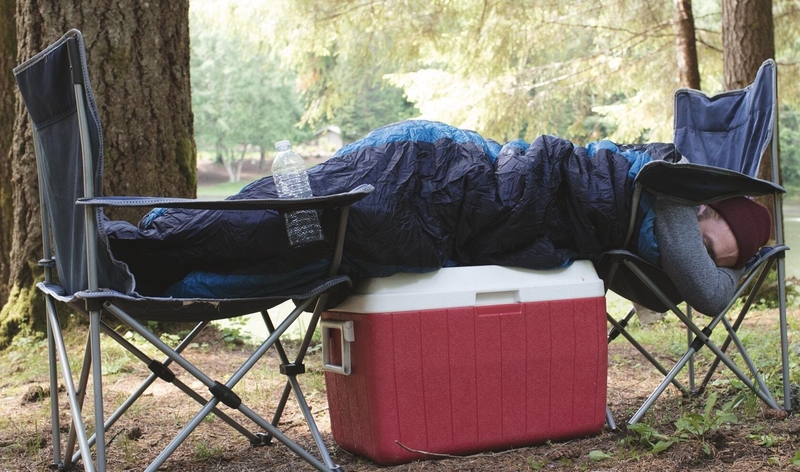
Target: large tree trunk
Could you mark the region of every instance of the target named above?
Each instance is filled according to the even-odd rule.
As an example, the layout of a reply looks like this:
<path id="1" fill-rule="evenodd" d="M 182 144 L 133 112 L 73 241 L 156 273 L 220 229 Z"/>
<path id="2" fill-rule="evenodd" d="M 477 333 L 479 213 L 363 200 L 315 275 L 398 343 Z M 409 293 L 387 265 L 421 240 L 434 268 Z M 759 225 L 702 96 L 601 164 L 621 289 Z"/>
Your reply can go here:
<path id="1" fill-rule="evenodd" d="M 16 49 L 15 0 L 0 0 L 0 304 L 8 298 L 9 254 L 11 246 L 13 213 L 11 181 L 11 161 L 9 156 L 14 129 L 15 110 L 14 105 L 16 87 L 11 69 L 16 65 Z"/>
<path id="2" fill-rule="evenodd" d="M 772 0 L 722 0 L 722 28 L 724 68 L 724 82 L 727 90 L 743 88 L 752 82 L 760 65 L 768 58 L 774 58 L 775 51 L 773 18 L 772 13 Z"/>
<path id="3" fill-rule="evenodd" d="M 196 153 L 193 135 L 193 120 L 190 103 L 188 11 L 188 0 L 152 0 L 146 3 L 135 0 L 38 0 L 17 0 L 17 62 L 31 57 L 73 27 L 81 28 L 86 42 L 90 78 L 96 97 L 103 130 L 105 157 L 105 193 L 116 195 L 145 195 L 196 196 Z M 27 113 L 20 103 L 16 108 L 13 145 L 10 157 L 12 172 L 13 233 L 9 275 L 10 294 L 0 316 L 0 347 L 6 345 L 17 331 L 30 325 L 37 330 L 44 328 L 40 297 L 35 293 L 34 282 L 40 275 L 37 262 L 41 256 L 41 231 L 38 210 L 38 190 L 34 153 Z M 141 215 L 141 211 L 114 212 L 113 217 L 136 221 Z"/>
<path id="4" fill-rule="evenodd" d="M 695 28 L 691 0 L 674 0 L 674 27 L 676 38 L 677 61 L 680 86 L 693 89 L 700 90 L 701 85 L 696 44 Z"/>
<path id="5" fill-rule="evenodd" d="M 774 27 L 772 11 L 772 0 L 722 0 L 722 26 L 724 70 L 724 82 L 727 90 L 740 89 L 752 83 L 761 64 L 767 59 L 775 57 Z M 759 178 L 768 180 L 772 178 L 771 159 L 776 159 L 780 163 L 779 155 L 773 156 L 765 155 L 762 159 L 758 173 Z M 760 202 L 768 207 L 774 219 L 772 198 L 761 198 Z M 774 131 L 778 132 L 777 122 Z"/>

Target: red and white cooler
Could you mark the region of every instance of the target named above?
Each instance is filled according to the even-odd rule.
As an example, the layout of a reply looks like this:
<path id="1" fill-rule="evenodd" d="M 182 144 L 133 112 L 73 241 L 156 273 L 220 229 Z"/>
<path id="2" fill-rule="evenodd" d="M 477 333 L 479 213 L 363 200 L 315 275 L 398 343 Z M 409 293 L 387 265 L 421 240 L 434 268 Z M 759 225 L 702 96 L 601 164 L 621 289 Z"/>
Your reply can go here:
<path id="1" fill-rule="evenodd" d="M 494 266 L 456 267 L 423 274 L 403 274 L 366 280 L 340 306 L 322 314 L 323 357 L 332 432 L 338 446 L 386 465 L 433 458 L 438 454 L 469 454 L 481 451 L 505 449 L 596 434 L 603 428 L 605 417 L 607 362 L 606 316 L 603 284 L 589 261 L 577 261 L 568 268 L 540 271 Z"/>

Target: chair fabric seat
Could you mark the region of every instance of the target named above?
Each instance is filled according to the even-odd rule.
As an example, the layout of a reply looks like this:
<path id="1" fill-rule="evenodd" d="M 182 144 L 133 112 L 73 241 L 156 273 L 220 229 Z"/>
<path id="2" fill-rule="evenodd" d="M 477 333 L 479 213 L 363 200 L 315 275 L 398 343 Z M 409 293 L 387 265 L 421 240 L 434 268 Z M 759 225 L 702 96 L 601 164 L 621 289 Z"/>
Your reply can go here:
<path id="1" fill-rule="evenodd" d="M 183 298 L 149 297 L 125 294 L 114 290 L 104 289 L 93 291 L 80 291 L 69 295 L 61 285 L 41 282 L 37 284 L 39 290 L 59 301 L 83 309 L 87 300 L 110 300 L 139 320 L 181 322 L 195 322 L 205 320 L 216 320 L 246 315 L 269 309 L 288 300 L 304 300 L 316 297 L 341 284 L 351 284 L 348 276 L 336 276 L 308 284 L 293 291 L 278 295 L 253 298 L 213 299 L 203 298 Z"/>
<path id="2" fill-rule="evenodd" d="M 103 134 L 89 78 L 83 37 L 78 30 L 70 30 L 60 39 L 14 69 L 16 81 L 32 122 L 37 163 L 42 219 L 44 281 L 36 285 L 44 295 L 48 329 L 51 391 L 58 389 L 59 373 L 67 391 L 70 432 L 62 453 L 59 397 L 51 397 L 53 469 L 68 470 L 81 460 L 85 471 L 107 470 L 107 451 L 116 446 L 111 440 L 107 445 L 105 435 L 156 379 L 168 382 L 199 404 L 199 411 L 150 463 L 146 471 L 156 471 L 207 416 L 213 413 L 221 425 L 228 425 L 255 446 L 278 440 L 318 471 L 340 470 L 332 461 L 296 377 L 304 372 L 303 362 L 323 308 L 335 290 L 350 285 L 350 278 L 338 274 L 350 205 L 362 199 L 374 190 L 371 186 L 362 186 L 327 195 L 295 199 L 248 199 L 211 201 L 155 197 L 103 197 L 96 194 L 103 186 Z M 283 289 L 265 289 L 265 296 L 234 298 L 176 298 L 143 296 L 135 290 L 140 283 L 145 287 L 147 280 L 135 280 L 125 264 L 117 260 L 109 247 L 103 206 L 194 208 L 212 208 L 224 211 L 247 210 L 282 212 L 313 208 L 335 224 L 325 251 L 321 273 L 301 283 L 284 282 Z M 224 381 L 215 380 L 182 355 L 204 328 L 213 320 L 260 312 L 269 334 L 252 349 L 251 355 Z M 151 373 L 106 420 L 103 381 L 101 334 L 109 337 L 145 364 Z M 250 409 L 235 391 L 238 383 L 272 347 L 280 357 L 280 373 L 286 376 L 286 385 L 269 421 Z M 62 302 L 89 319 L 89 334 L 78 381 L 73 378 L 57 310 Z M 292 392 L 315 443 L 316 456 L 283 433 L 280 420 Z M 176 346 L 166 345 L 142 321 L 195 321 L 198 325 Z M 294 359 L 290 359 L 280 339 L 305 310 L 312 312 Z M 106 322 L 113 317 L 166 356 L 164 361 L 156 360 L 125 338 Z M 297 306 L 275 326 L 267 310 L 289 300 Z M 176 365 L 206 389 L 195 391 L 171 370 Z M 246 421 L 236 420 L 219 409 L 220 403 L 239 412 Z M 93 391 L 93 405 L 84 410 L 85 392 Z M 83 416 L 91 410 L 93 425 L 87 428 Z M 158 270 L 169 270 L 168 263 L 159 264 Z"/>
<path id="3" fill-rule="evenodd" d="M 644 193 L 665 196 L 689 205 L 710 203 L 737 196 L 771 196 L 773 200 L 773 232 L 776 242 L 764 247 L 749 261 L 732 298 L 721 313 L 705 318 L 706 326 L 701 330 L 692 319 L 690 305 L 683 311 L 678 306 L 682 298 L 669 278 L 660 268 L 627 251 L 621 250 L 609 251 L 600 259 L 598 272 L 606 275 L 607 288 L 647 308 L 660 312 L 672 311 L 688 329 L 687 352 L 668 370 L 625 329 L 635 310 L 620 320 L 607 316 L 612 326 L 608 338 L 610 342 L 621 334 L 666 377 L 628 422 L 637 423 L 670 383 L 687 394 L 702 392 L 709 383 L 718 364 L 723 363 L 770 408 L 780 409 L 737 334 L 738 329 L 755 300 L 771 269 L 777 266 L 779 317 L 784 409 L 791 412 L 791 392 L 789 387 L 784 252 L 790 248 L 783 244 L 781 196 L 786 191 L 780 184 L 780 174 L 777 163 L 777 143 L 775 127 L 777 123 L 777 66 L 771 58 L 762 64 L 753 83 L 747 87 L 710 97 L 697 90 L 683 89 L 676 91 L 674 104 L 675 128 L 674 144 L 690 162 L 670 165 L 655 162 L 643 167 L 635 182 L 633 209 L 638 207 L 637 199 Z M 715 356 L 699 388 L 694 387 L 694 353 L 706 345 Z M 772 156 L 771 180 L 761 180 L 757 175 L 763 155 Z M 746 375 L 725 352 L 734 343 L 750 373 Z M 728 335 L 720 347 L 710 339 L 713 331 L 721 323 Z M 690 388 L 683 387 L 675 378 L 688 363 L 690 374 Z M 729 313 L 739 297 L 744 297 L 744 303 L 734 321 L 729 320 Z"/>

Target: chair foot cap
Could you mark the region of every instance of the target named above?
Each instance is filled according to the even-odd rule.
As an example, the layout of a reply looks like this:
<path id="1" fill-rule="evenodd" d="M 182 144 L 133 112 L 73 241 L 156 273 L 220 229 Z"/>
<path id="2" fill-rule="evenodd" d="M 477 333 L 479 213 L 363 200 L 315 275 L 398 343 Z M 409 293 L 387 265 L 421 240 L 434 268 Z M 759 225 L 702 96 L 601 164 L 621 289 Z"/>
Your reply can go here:
<path id="1" fill-rule="evenodd" d="M 257 441 L 250 441 L 251 446 L 255 447 L 259 447 L 273 444 L 272 443 L 272 435 L 263 433 L 256 433 Z"/>

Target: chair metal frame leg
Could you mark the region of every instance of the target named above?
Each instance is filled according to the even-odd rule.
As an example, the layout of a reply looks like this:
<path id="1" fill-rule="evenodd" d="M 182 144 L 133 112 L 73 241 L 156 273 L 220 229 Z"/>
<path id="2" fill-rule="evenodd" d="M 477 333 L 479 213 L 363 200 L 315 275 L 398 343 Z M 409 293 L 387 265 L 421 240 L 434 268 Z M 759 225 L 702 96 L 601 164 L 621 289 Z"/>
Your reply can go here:
<path id="1" fill-rule="evenodd" d="M 338 471 L 342 469 L 334 464 L 324 443 L 315 421 L 301 390 L 296 378 L 296 374 L 305 372 L 303 362 L 323 309 L 328 299 L 328 293 L 322 293 L 317 300 L 313 313 L 294 363 L 290 363 L 280 340 L 276 341 L 275 346 L 282 363 L 281 372 L 287 376 L 287 381 L 276 409 L 271 423 L 276 429 L 284 411 L 290 392 L 294 391 L 297 402 L 305 418 L 318 450 L 326 465 L 329 469 Z M 346 230 L 347 221 L 349 214 L 349 206 L 341 209 L 339 218 L 336 241 L 343 241 Z M 343 253 L 343 245 L 337 245 L 328 273 L 329 278 L 338 273 Z M 262 311 L 262 317 L 270 333 L 276 331 L 267 311 Z M 267 440 L 272 439 L 268 435 Z"/>
<path id="2" fill-rule="evenodd" d="M 697 349 L 705 345 L 749 388 L 763 401 L 773 409 L 780 409 L 768 390 L 764 391 L 757 387 L 709 338 L 714 327 L 724 316 L 734 302 L 755 277 L 757 271 L 753 271 L 739 289 L 726 309 L 712 320 L 702 331 L 685 316 L 677 306 L 669 300 L 663 292 L 633 263 L 626 261 L 626 265 L 645 283 L 651 288 L 656 296 L 675 313 L 678 317 L 696 336 L 691 347 L 675 366 L 656 388 L 628 423 L 633 424 L 637 423 L 646 412 L 663 392 L 666 387 L 682 368 Z M 756 374 L 758 385 L 763 385 L 760 375 Z"/>
<path id="3" fill-rule="evenodd" d="M 627 340 L 663 375 L 668 375 L 669 371 L 645 348 L 628 332 L 624 325 L 613 318 L 611 315 L 607 314 L 607 319 L 612 326 L 615 333 L 623 336 Z M 671 383 L 685 396 L 689 396 L 691 393 L 681 382 L 674 378 L 673 378 Z M 630 315 L 635 311 L 632 309 L 629 315 Z M 610 343 L 613 339 L 609 339 Z"/>
<path id="4" fill-rule="evenodd" d="M 322 471 L 332 470 L 291 440 L 241 402 L 232 389 L 289 327 L 314 299 L 309 299 L 299 305 L 255 351 L 241 367 L 223 384 L 210 378 L 183 357 L 176 353 L 159 339 L 122 310 L 108 302 L 104 304 L 104 309 L 125 323 L 197 379 L 207 386 L 214 396 L 145 470 L 154 471 L 163 464 L 166 460 L 216 406 L 222 401 L 229 407 L 236 409 L 279 440 L 314 467 Z"/>
<path id="5" fill-rule="evenodd" d="M 153 371 L 127 399 L 119 406 L 117 410 L 105 420 L 104 428 L 107 433 L 113 425 L 144 393 L 156 380 L 160 378 L 174 385 L 201 405 L 205 405 L 208 400 L 199 395 L 199 394 L 177 378 L 169 378 L 169 372 L 167 368 L 172 361 L 169 357 L 160 363 L 149 357 L 101 320 L 101 329 L 104 334 L 110 337 L 144 363 L 150 367 Z M 221 411 L 216 409 L 212 411 L 216 416 L 246 437 L 253 445 L 261 442 L 260 438 L 246 429 L 233 419 Z M 175 349 L 175 352 L 180 353 L 195 339 L 210 322 L 204 321 L 196 326 L 181 342 Z M 92 435 L 88 440 L 90 448 L 96 441 L 96 435 Z M 72 458 L 73 462 L 77 461 L 81 454 L 77 453 Z M 157 370 L 161 375 L 155 373 Z"/>
<path id="6" fill-rule="evenodd" d="M 791 415 L 792 412 L 792 404 L 791 402 L 792 396 L 789 373 L 788 342 L 788 328 L 786 308 L 785 263 L 785 255 L 781 254 L 778 259 L 777 264 L 778 289 L 779 301 L 779 317 L 781 345 L 782 375 L 784 399 L 784 410 Z"/>
<path id="7" fill-rule="evenodd" d="M 90 337 L 87 332 L 87 340 L 85 346 L 85 350 L 77 388 L 75 391 L 79 406 L 82 410 L 84 404 L 85 394 L 87 389 L 89 374 L 91 366 L 91 356 Z M 65 458 L 72 455 L 73 462 L 67 461 L 66 465 L 69 466 L 73 463 L 77 462 L 79 456 L 82 455 L 80 452 L 73 454 L 78 436 L 76 430 L 79 427 L 73 422 L 70 427 L 65 448 Z"/>
<path id="8" fill-rule="evenodd" d="M 303 414 L 321 457 L 330 470 L 341 470 L 332 460 L 304 396 L 296 377 L 305 371 L 303 362 L 328 295 L 323 293 L 318 301 L 301 345 L 294 362 L 290 362 L 286 353 L 279 341 L 274 344 L 282 363 L 280 371 L 288 377 L 280 401 L 273 417 L 271 424 L 277 427 L 281 418 L 290 393 L 294 392 L 299 407 Z M 270 333 L 276 330 L 267 312 L 261 312 Z"/>
<path id="9" fill-rule="evenodd" d="M 61 447 L 60 443 L 61 439 L 60 433 L 59 406 L 58 391 L 59 393 L 56 349 L 53 331 L 49 316 L 47 318 L 48 361 L 49 369 L 50 393 L 51 421 L 52 436 L 51 436 L 53 459 L 53 465 L 59 469 L 63 467 L 63 463 L 61 459 Z"/>
<path id="10" fill-rule="evenodd" d="M 82 416 L 81 402 L 76 391 L 63 337 L 55 309 L 54 302 L 50 296 L 46 296 L 45 300 L 46 306 L 46 312 L 53 337 L 53 343 L 61 366 L 62 378 L 65 384 L 70 412 L 72 425 L 71 429 L 77 438 L 81 456 L 84 460 L 84 471 L 91 472 L 95 470 Z M 67 453 L 63 462 L 60 456 L 57 460 L 57 466 L 60 462 L 62 468 L 68 468 L 72 465 L 66 458 L 71 456 L 71 452 Z M 55 392 L 51 392 L 51 399 L 57 395 L 57 386 Z M 58 428 L 58 421 L 56 421 L 54 428 Z"/>
<path id="11" fill-rule="evenodd" d="M 695 357 L 693 353 L 688 360 L 689 391 L 696 394 L 695 381 Z M 687 342 L 687 349 L 691 348 L 693 340 L 692 331 L 687 326 L 686 330 Z M 690 305 L 686 304 L 686 314 L 687 318 L 691 321 L 693 317 L 693 310 Z"/>
<path id="12" fill-rule="evenodd" d="M 606 410 L 605 414 L 606 422 L 608 426 L 610 431 L 617 431 L 618 429 L 617 425 L 613 417 L 613 414 L 607 404 L 606 406 Z"/>
<path id="13" fill-rule="evenodd" d="M 732 325 L 728 324 L 725 325 L 728 332 L 727 336 L 720 348 L 725 353 L 744 320 L 744 318 L 757 297 L 757 290 L 752 290 L 745 302 L 736 319 Z M 699 388 L 703 391 L 710 381 L 720 362 L 719 358 L 715 358 L 708 370 Z M 763 283 L 767 275 L 770 268 L 768 266 L 761 274 L 756 282 L 755 287 L 760 287 Z"/>
<path id="14" fill-rule="evenodd" d="M 97 444 L 102 446 L 95 448 L 96 458 L 99 471 L 105 471 L 107 462 L 106 454 L 105 439 L 103 399 L 103 387 L 101 361 L 100 346 L 100 310 L 91 310 L 90 316 L 91 353 L 92 365 L 93 398 L 94 402 L 94 424 L 96 440 Z"/>

